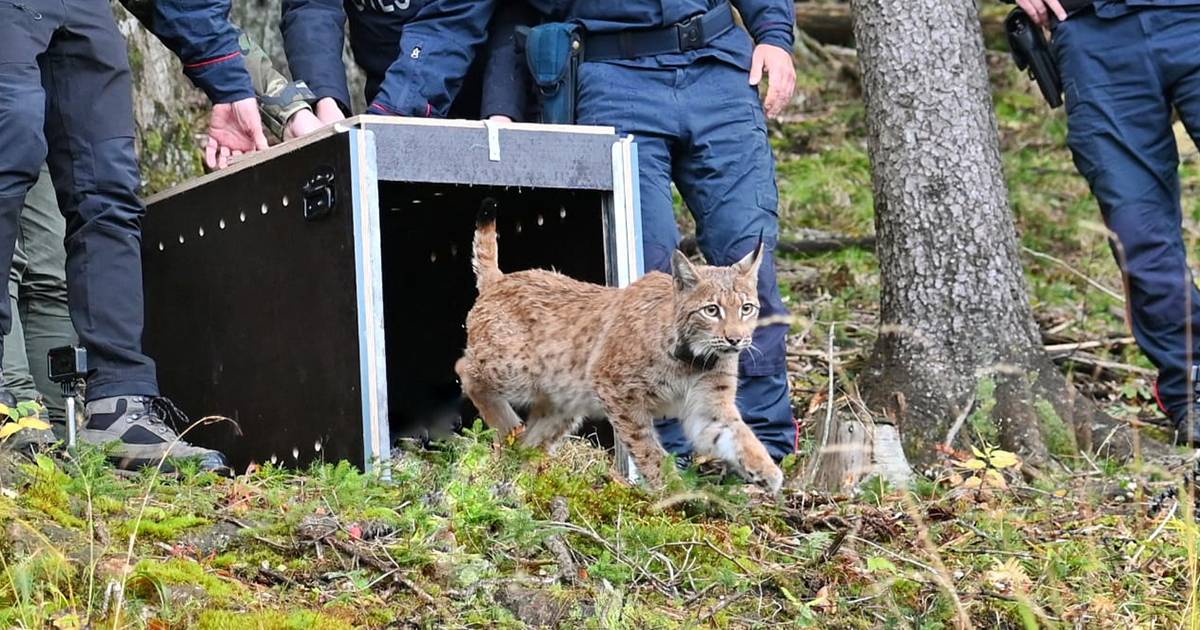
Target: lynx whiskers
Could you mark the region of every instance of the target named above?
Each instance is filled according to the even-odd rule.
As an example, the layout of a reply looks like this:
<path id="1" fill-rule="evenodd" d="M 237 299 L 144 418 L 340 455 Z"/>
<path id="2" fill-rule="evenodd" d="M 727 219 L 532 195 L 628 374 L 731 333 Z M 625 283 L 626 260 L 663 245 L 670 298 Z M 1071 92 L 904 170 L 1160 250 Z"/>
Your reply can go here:
<path id="1" fill-rule="evenodd" d="M 550 450 L 586 417 L 607 417 L 648 483 L 661 486 L 664 451 L 657 440 L 652 421 L 659 417 L 677 417 L 697 452 L 720 458 L 747 479 L 777 492 L 784 475 L 741 417 L 735 405 L 738 354 L 751 346 L 758 313 L 756 277 L 762 254 L 761 246 L 730 267 L 696 266 L 676 251 L 671 275 L 653 271 L 622 290 L 581 282 L 551 271 L 533 270 L 504 274 L 498 267 L 498 247 L 494 213 L 483 211 L 476 228 L 473 263 L 479 295 L 467 319 L 468 345 L 456 368 L 464 390 L 486 422 L 504 438 L 522 423 L 514 408 L 529 409 L 521 442 Z"/>

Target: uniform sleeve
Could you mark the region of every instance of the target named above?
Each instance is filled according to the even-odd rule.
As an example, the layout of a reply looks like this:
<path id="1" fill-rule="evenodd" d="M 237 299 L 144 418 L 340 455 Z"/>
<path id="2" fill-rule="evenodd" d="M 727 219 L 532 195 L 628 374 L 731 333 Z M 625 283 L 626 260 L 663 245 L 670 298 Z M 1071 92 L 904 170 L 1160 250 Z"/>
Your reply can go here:
<path id="1" fill-rule="evenodd" d="M 263 121 L 276 137 L 283 138 L 285 127 L 290 118 L 301 110 L 311 109 L 310 102 L 316 100 L 314 95 L 303 81 L 291 81 L 275 68 L 268 54 L 255 42 L 243 33 L 239 38 L 239 42 L 247 70 L 252 80 L 255 93 L 258 98 L 259 110 Z"/>
<path id="2" fill-rule="evenodd" d="M 350 113 L 350 96 L 347 81 L 347 73 L 342 58 L 346 17 L 342 0 L 285 0 L 282 4 L 282 19 L 281 26 L 287 60 L 294 78 L 304 82 L 318 98 L 330 97 L 336 100 L 344 112 Z"/>
<path id="3" fill-rule="evenodd" d="M 434 0 L 424 6 L 403 29 L 397 58 L 388 69 L 378 93 L 368 109 L 370 113 L 402 116 L 445 117 L 475 57 L 475 52 L 486 40 L 490 21 L 499 0 Z"/>
<path id="4" fill-rule="evenodd" d="M 771 44 L 790 51 L 794 48 L 795 8 L 792 0 L 732 0 L 733 5 L 737 8 L 756 44 Z"/>
<path id="5" fill-rule="evenodd" d="M 530 75 L 523 55 L 517 51 L 515 32 L 518 26 L 530 26 L 536 23 L 537 14 L 524 2 L 510 3 L 497 10 L 489 33 L 487 47 L 487 61 L 484 69 L 481 112 L 483 119 L 495 115 L 504 115 L 516 121 L 523 121 L 529 113 Z"/>
<path id="6" fill-rule="evenodd" d="M 254 93 L 251 80 L 245 66 L 238 40 L 240 33 L 228 20 L 230 1 L 170 0 L 156 0 L 154 4 L 150 29 L 183 63 L 185 73 L 194 84 L 205 92 L 213 103 L 226 103 L 253 97 Z"/>

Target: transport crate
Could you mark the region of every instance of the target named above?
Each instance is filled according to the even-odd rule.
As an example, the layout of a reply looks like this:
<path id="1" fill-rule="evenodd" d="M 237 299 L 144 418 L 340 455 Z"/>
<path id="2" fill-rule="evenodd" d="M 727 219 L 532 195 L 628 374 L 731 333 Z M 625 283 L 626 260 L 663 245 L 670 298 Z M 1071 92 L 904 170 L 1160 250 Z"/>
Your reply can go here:
<path id="1" fill-rule="evenodd" d="M 363 116 L 251 157 L 221 172 L 208 175 L 150 198 L 144 226 L 143 253 L 146 299 L 146 350 L 157 362 L 161 389 L 193 417 L 224 416 L 236 421 L 195 427 L 187 439 L 225 452 L 236 467 L 271 461 L 291 466 L 346 459 L 370 471 L 386 456 L 398 436 L 442 435 L 472 412 L 459 389 L 453 367 L 465 345 L 464 319 L 476 295 L 470 262 L 475 216 L 486 199 L 497 203 L 502 269 L 551 268 L 583 280 L 623 287 L 642 273 L 635 145 L 609 128 L 430 120 Z"/>

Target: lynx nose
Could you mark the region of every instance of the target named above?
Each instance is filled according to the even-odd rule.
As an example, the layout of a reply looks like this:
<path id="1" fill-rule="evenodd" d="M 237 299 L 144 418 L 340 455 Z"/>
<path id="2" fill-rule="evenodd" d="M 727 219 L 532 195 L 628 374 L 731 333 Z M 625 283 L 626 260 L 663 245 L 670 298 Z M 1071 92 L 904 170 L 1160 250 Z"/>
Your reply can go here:
<path id="1" fill-rule="evenodd" d="M 742 342 L 744 338 L 738 337 L 730 337 L 726 336 L 725 340 L 729 346 L 734 347 L 738 347 Z"/>

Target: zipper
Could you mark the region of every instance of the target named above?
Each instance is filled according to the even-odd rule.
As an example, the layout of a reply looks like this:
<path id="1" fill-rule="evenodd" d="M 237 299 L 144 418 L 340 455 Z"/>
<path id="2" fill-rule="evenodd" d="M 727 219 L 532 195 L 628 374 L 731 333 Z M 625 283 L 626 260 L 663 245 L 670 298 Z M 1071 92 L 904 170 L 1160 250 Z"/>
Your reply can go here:
<path id="1" fill-rule="evenodd" d="M 9 1 L 9 3 L 15 8 L 24 12 L 31 16 L 33 20 L 40 20 L 44 17 L 41 13 L 22 2 Z"/>

